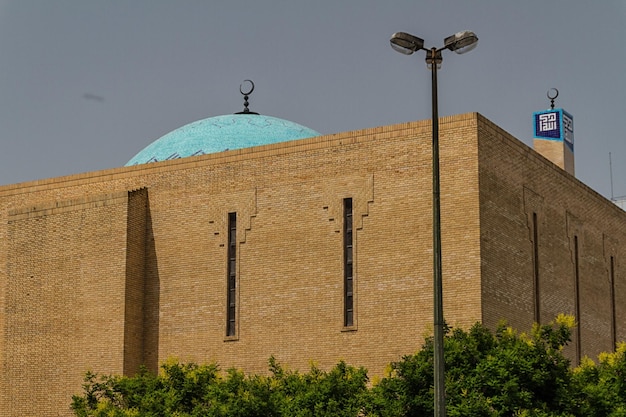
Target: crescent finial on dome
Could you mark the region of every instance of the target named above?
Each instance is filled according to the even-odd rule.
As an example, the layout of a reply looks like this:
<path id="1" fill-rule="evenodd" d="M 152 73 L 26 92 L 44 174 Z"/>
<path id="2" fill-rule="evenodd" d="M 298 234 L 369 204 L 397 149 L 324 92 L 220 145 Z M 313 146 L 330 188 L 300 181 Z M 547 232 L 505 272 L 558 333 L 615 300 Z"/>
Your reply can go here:
<path id="1" fill-rule="evenodd" d="M 244 110 L 241 112 L 234 113 L 237 114 L 259 114 L 255 112 L 251 112 L 248 107 L 249 105 L 248 98 L 249 100 L 249 95 L 254 91 L 255 85 L 253 81 L 249 79 L 247 79 L 241 84 L 240 85 L 240 92 L 244 97 Z M 244 92 L 243 87 L 243 83 L 247 82 L 250 84 L 250 88 Z"/>
<path id="2" fill-rule="evenodd" d="M 318 136 L 320 133 L 306 127 L 290 121 L 249 111 L 248 97 L 253 92 L 255 85 L 251 80 L 245 80 L 240 86 L 240 91 L 244 98 L 244 111 L 235 114 L 216 116 L 196 121 L 183 126 L 161 137 L 147 146 L 126 163 L 127 166 L 163 161 L 215 153 L 226 151 L 265 145 Z M 249 87 L 245 89 L 244 83 L 249 83 Z"/>

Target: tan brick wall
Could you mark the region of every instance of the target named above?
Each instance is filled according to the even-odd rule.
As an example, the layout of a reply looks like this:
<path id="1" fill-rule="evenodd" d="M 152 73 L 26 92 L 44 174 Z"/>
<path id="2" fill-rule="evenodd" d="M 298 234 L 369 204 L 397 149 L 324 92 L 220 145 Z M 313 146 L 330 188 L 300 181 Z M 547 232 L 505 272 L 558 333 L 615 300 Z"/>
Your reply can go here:
<path id="1" fill-rule="evenodd" d="M 147 216 L 147 189 L 143 189 L 136 191 L 130 192 L 128 196 L 128 203 L 126 237 L 126 252 L 124 302 L 124 343 L 123 374 L 128 375 L 133 375 L 139 371 L 140 366 L 146 364 L 144 356 L 144 295 L 146 278 L 146 262 Z"/>
<path id="2" fill-rule="evenodd" d="M 575 175 L 575 165 L 574 154 L 563 141 L 543 139 L 534 139 L 533 148 L 541 155 L 555 164 L 560 168 L 572 175 Z"/>
<path id="3" fill-rule="evenodd" d="M 108 372 L 122 372 L 124 321 L 124 305 L 127 193 L 34 206 L 10 211 L 6 226 L 7 280 L 5 285 L 6 297 L 3 320 L 4 334 L 2 370 L 3 384 L 3 401 L 2 416 L 34 416 L 53 415 L 52 410 L 67 413 L 72 392 L 80 390 L 82 377 L 87 369 Z"/>
<path id="4" fill-rule="evenodd" d="M 560 313 L 575 314 L 577 310 L 575 269 L 574 236 L 578 237 L 579 253 L 579 318 L 582 345 L 578 346 L 577 329 L 567 353 L 576 362 L 579 355 L 595 358 L 598 353 L 612 350 L 610 286 L 609 268 L 611 255 L 617 260 L 624 259 L 626 236 L 626 213 L 537 154 L 533 152 L 488 121 L 484 120 L 480 124 L 480 149 L 481 233 L 483 268 L 483 321 L 492 326 L 500 319 L 507 318 L 510 324 L 521 329 L 528 329 L 533 320 L 533 248 L 530 219 L 534 211 L 538 217 L 539 278 L 539 299 L 542 322 L 547 323 Z M 626 318 L 623 303 L 626 270 L 621 262 L 616 268 L 616 307 L 618 340 L 624 340 L 626 333 L 623 323 Z"/>
<path id="5" fill-rule="evenodd" d="M 306 369 L 312 359 L 327 368 L 343 358 L 352 363 L 368 366 L 374 374 L 380 374 L 387 363 L 419 348 L 425 335 L 432 327 L 432 297 L 426 287 L 432 287 L 430 132 L 428 124 L 420 123 L 414 133 L 401 130 L 387 134 L 386 129 L 341 136 L 336 140 L 320 139 L 305 141 L 299 150 L 284 155 L 247 159 L 231 164 L 211 166 L 209 171 L 187 173 L 182 187 L 171 181 L 172 187 L 148 187 L 160 285 L 159 358 L 176 355 L 186 360 L 218 361 L 224 367 L 235 366 L 256 372 L 267 371 L 266 361 L 272 354 L 290 366 Z M 464 215 L 462 222 L 449 222 L 450 237 L 443 240 L 451 262 L 445 278 L 451 293 L 463 294 L 463 303 L 449 297 L 450 305 L 463 306 L 463 314 L 450 314 L 451 323 L 467 324 L 480 319 L 478 233 L 467 229 L 467 195 L 475 195 L 474 209 L 478 210 L 476 170 L 471 168 L 471 157 L 461 158 L 454 152 L 442 156 L 442 172 L 458 171 L 442 184 L 451 209 Z M 354 198 L 356 223 L 356 331 L 342 332 L 342 294 L 341 203 L 346 196 Z M 227 212 L 238 212 L 239 267 L 238 338 L 225 342 L 226 228 Z M 461 146 L 460 137 L 472 131 L 473 117 L 455 123 L 465 128 L 449 138 Z M 473 239 L 474 281 L 465 277 L 471 250 L 459 249 Z M 476 155 L 475 134 L 466 140 Z M 461 184 L 465 188 L 463 193 L 450 192 Z M 442 131 L 442 141 L 449 139 Z"/>
<path id="6" fill-rule="evenodd" d="M 0 410 L 14 410 L 34 388 L 38 412 L 21 408 L 21 415 L 55 415 L 66 412 L 71 394 L 78 392 L 86 369 L 132 373 L 141 361 L 154 371 L 168 356 L 265 373 L 270 354 L 290 368 L 307 369 L 311 360 L 326 368 L 343 359 L 380 376 L 387 364 L 417 350 L 432 329 L 432 186 L 430 121 L 389 126 L 203 156 L 0 187 L 0 353 L 2 360 Z M 624 214 L 479 115 L 467 114 L 440 119 L 443 278 L 445 317 L 449 325 L 466 327 L 481 319 L 493 326 L 501 317 L 526 330 L 533 318 L 532 265 L 528 212 L 538 207 L 540 222 L 542 316 L 572 311 L 572 258 L 565 212 L 571 212 L 582 224 L 581 292 L 593 292 L 597 297 L 581 298 L 583 340 L 606 332 L 606 327 L 593 327 L 606 316 L 592 311 L 589 303 L 605 303 L 605 285 L 588 278 L 604 268 L 603 280 L 607 280 L 606 260 L 615 252 L 618 266 L 624 239 Z M 355 225 L 355 326 L 343 329 L 342 201 L 353 198 Z M 226 338 L 226 275 L 227 213 L 237 212 L 238 269 L 237 336 Z M 55 326 L 53 332 L 30 337 L 37 341 L 73 339 L 71 343 L 51 350 L 57 360 L 31 348 L 20 351 L 16 330 Z M 50 285 L 72 288 L 59 299 L 53 287 L 37 287 L 29 277 L 47 274 Z M 47 398 L 51 368 L 63 373 L 54 402 Z M 14 308 L 32 286 L 40 303 L 26 302 L 20 311 Z M 36 309 L 59 310 L 57 323 L 51 323 Z M 622 278 L 614 284 L 618 295 L 626 289 Z M 23 366 L 25 371 L 17 385 L 11 379 Z M 623 321 L 625 311 L 618 306 L 618 317 Z"/>

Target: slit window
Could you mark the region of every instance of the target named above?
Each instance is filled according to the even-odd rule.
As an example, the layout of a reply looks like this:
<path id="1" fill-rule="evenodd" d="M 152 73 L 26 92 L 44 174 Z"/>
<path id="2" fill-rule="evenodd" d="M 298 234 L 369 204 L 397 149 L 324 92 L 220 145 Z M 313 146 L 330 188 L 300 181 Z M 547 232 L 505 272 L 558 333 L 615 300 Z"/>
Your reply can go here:
<path id="1" fill-rule="evenodd" d="M 577 235 L 574 235 L 574 251 L 575 285 L 575 313 L 577 326 L 576 339 L 576 354 L 577 364 L 580 364 L 581 359 L 582 355 L 582 347 L 581 322 L 580 295 L 580 275 L 579 252 L 579 240 Z"/>
<path id="2" fill-rule="evenodd" d="M 540 310 L 541 305 L 540 292 L 539 267 L 539 255 L 538 232 L 538 226 L 537 213 L 533 212 L 533 270 L 534 304 L 534 322 L 540 323 L 541 318 L 540 315 L 541 311 Z"/>
<path id="3" fill-rule="evenodd" d="M 617 346 L 616 315 L 615 285 L 615 260 L 613 256 L 610 256 L 610 286 L 611 308 L 611 327 L 612 347 L 615 352 Z"/>
<path id="4" fill-rule="evenodd" d="M 227 311 L 226 332 L 226 336 L 236 336 L 236 309 L 237 265 L 236 225 L 236 213 L 229 213 L 228 218 L 228 248 L 227 277 Z"/>
<path id="5" fill-rule="evenodd" d="M 354 281 L 353 254 L 354 250 L 353 245 L 353 218 L 352 199 L 347 197 L 344 201 L 344 243 L 344 299 L 344 326 L 348 327 L 354 325 Z"/>

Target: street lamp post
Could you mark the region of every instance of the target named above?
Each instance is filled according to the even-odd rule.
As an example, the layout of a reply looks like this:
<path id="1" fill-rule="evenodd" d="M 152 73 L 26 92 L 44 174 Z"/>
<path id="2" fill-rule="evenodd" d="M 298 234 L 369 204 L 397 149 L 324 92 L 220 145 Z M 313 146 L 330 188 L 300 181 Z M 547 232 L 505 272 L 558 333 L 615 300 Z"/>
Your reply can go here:
<path id="1" fill-rule="evenodd" d="M 446 417 L 444 351 L 443 347 L 444 329 L 442 285 L 440 202 L 439 144 L 438 102 L 437 85 L 437 71 L 442 62 L 442 50 L 447 49 L 460 54 L 468 52 L 476 47 L 478 40 L 477 36 L 471 31 L 462 31 L 444 39 L 444 47 L 438 48 L 425 49 L 423 39 L 403 32 L 397 32 L 392 35 L 390 42 L 393 49 L 406 55 L 410 55 L 419 50 L 426 50 L 426 63 L 431 70 L 432 78 L 432 156 L 433 242 L 433 273 L 434 329 L 434 417 Z"/>

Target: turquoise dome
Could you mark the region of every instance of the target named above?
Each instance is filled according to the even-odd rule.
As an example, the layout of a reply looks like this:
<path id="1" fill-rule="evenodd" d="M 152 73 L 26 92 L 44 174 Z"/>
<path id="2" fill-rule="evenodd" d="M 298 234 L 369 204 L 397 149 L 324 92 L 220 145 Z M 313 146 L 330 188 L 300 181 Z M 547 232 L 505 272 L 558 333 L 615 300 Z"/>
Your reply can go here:
<path id="1" fill-rule="evenodd" d="M 298 124 L 285 120 L 269 116 L 254 114 L 234 114 L 213 117 L 190 123 L 171 132 L 150 144 L 133 157 L 125 166 L 128 166 L 214 153 L 231 150 L 270 144 L 311 137 L 320 136 L 318 132 Z"/>

